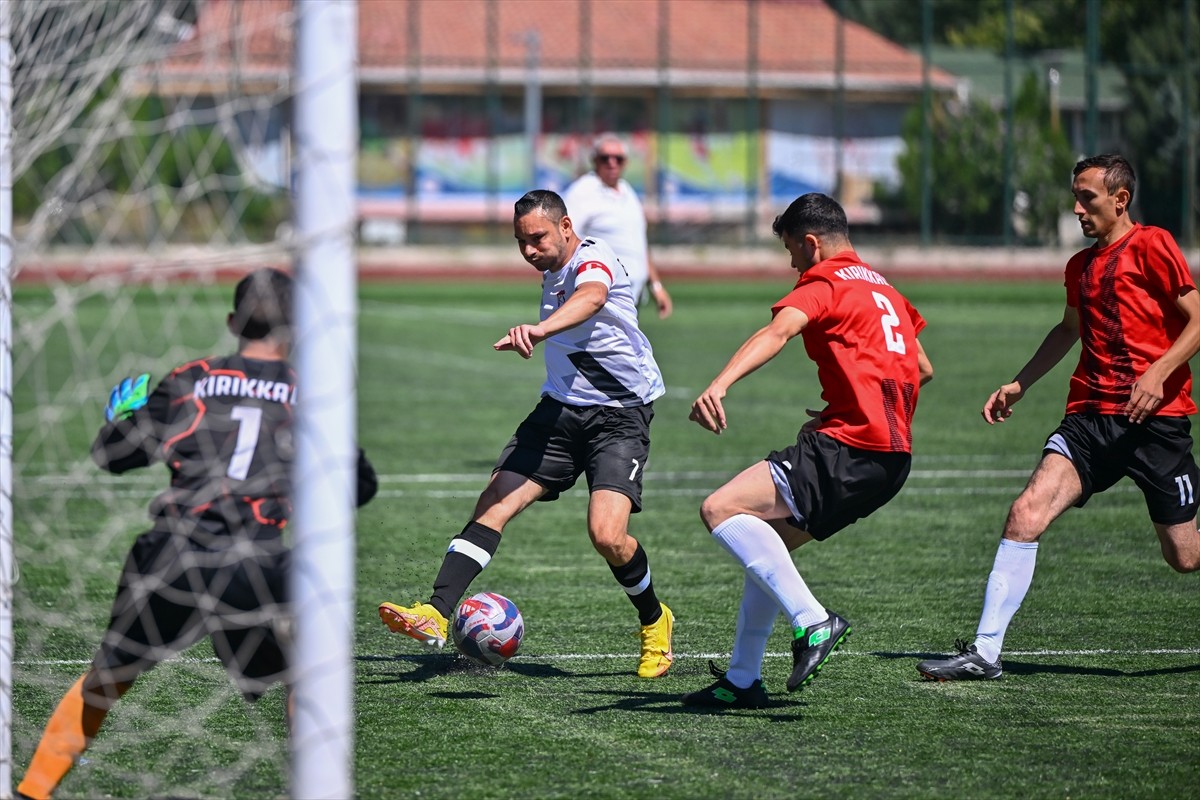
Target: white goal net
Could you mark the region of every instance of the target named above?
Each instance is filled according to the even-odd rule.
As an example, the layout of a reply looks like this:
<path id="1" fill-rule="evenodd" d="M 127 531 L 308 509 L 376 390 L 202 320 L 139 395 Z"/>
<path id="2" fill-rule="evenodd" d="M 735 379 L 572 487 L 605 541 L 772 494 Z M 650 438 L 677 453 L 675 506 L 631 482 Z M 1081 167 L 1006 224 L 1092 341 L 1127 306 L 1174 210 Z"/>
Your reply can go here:
<path id="1" fill-rule="evenodd" d="M 305 158 L 291 131 L 305 82 L 296 76 L 297 23 L 323 6 L 336 5 L 354 46 L 354 4 L 279 0 L 6 0 L 0 3 L 0 274 L 0 351 L 0 522 L 4 539 L 0 571 L 7 575 L 3 630 L 5 741 L 0 742 L 0 795 L 16 789 L 56 703 L 88 666 L 106 626 L 124 557 L 137 534 L 150 528 L 146 505 L 169 481 L 162 464 L 118 476 L 99 471 L 88 453 L 111 388 L 124 377 L 149 372 L 154 383 L 174 367 L 201 356 L 232 353 L 238 344 L 224 327 L 236 279 L 258 267 L 298 267 L 297 314 L 305 321 L 305 253 L 331 245 L 344 256 L 354 220 L 327 214 L 325 232 L 296 221 L 292 190 Z M 208 797 L 335 796 L 349 786 L 306 788 L 289 778 L 288 698 L 277 684 L 255 705 L 246 705 L 205 641 L 141 676 L 106 718 L 100 734 L 63 782 L 58 797 Z M 350 600 L 326 597 L 333 618 L 320 620 L 335 631 Z M 353 327 L 341 331 L 347 369 L 353 370 Z M 292 721 L 304 734 L 305 693 L 299 689 Z M 344 471 L 344 452 L 338 451 L 323 471 Z M 344 684 L 328 690 L 334 705 L 346 703 Z M 347 58 L 341 80 L 353 86 L 353 62 Z M 335 528 L 344 521 L 335 514 L 315 524 Z M 324 652 L 345 654 L 336 641 Z M 328 715 L 319 716 L 330 741 Z M 320 765 L 336 775 L 341 764 Z"/>

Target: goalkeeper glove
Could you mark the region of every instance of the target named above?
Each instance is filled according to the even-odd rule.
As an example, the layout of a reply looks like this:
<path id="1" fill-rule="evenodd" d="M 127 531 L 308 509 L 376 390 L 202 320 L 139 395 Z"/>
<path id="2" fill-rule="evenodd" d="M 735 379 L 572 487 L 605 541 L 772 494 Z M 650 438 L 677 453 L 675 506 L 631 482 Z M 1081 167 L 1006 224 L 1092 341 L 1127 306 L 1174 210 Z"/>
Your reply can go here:
<path id="1" fill-rule="evenodd" d="M 135 379 L 126 378 L 114 387 L 105 410 L 106 421 L 129 419 L 137 409 L 144 407 L 148 400 L 148 388 L 150 375 L 144 372 Z"/>

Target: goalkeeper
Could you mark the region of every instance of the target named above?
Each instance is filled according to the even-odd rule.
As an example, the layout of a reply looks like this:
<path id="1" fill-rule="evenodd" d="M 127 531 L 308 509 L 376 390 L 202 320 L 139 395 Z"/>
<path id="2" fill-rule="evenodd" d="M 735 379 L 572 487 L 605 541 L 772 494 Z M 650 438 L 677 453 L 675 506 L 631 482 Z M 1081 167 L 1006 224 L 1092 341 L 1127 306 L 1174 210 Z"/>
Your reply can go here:
<path id="1" fill-rule="evenodd" d="M 142 673 L 207 636 L 243 696 L 253 703 L 276 681 L 287 682 L 283 635 L 289 613 L 286 603 L 288 553 L 282 534 L 290 513 L 290 467 L 293 455 L 291 430 L 297 379 L 288 362 L 293 280 L 280 270 L 263 269 L 246 276 L 237 285 L 227 327 L 240 341 L 235 355 L 198 359 L 174 369 L 151 393 L 148 374 L 122 381 L 113 391 L 106 409 L 106 420 L 91 449 L 98 466 L 116 474 L 162 461 L 172 474 L 169 488 L 150 503 L 153 527 L 135 540 L 124 565 L 107 630 L 87 672 L 66 692 L 49 721 L 17 793 L 32 800 L 48 799 L 98 731 L 108 711 Z M 364 504 L 376 491 L 375 473 L 360 449 L 357 468 L 357 504 Z"/>

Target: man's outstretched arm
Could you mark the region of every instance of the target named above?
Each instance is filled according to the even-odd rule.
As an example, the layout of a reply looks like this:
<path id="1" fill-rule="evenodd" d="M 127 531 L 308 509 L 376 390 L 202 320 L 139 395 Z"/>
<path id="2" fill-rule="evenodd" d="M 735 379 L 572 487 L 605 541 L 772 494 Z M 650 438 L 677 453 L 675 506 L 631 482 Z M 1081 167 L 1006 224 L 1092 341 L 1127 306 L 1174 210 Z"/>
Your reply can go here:
<path id="1" fill-rule="evenodd" d="M 732 385 L 770 361 L 779 353 L 789 340 L 799 334 L 808 322 L 808 317 L 804 312 L 792 307 L 783 307 L 768 325 L 755 333 L 741 345 L 718 375 L 694 403 L 689 418 L 708 430 L 718 434 L 728 426 L 722 402 L 723 397 Z"/>

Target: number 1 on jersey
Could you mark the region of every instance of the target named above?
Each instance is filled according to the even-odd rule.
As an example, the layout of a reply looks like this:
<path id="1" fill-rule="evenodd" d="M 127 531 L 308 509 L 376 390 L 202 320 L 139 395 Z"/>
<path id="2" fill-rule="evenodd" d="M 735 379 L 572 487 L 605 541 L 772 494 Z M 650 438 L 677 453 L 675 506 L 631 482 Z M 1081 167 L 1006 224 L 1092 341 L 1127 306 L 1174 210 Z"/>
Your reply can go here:
<path id="1" fill-rule="evenodd" d="M 243 480 L 247 477 L 255 452 L 262 419 L 262 409 L 256 406 L 234 406 L 230 414 L 231 418 L 239 423 L 234 453 L 227 469 L 227 476 L 236 480 Z"/>

